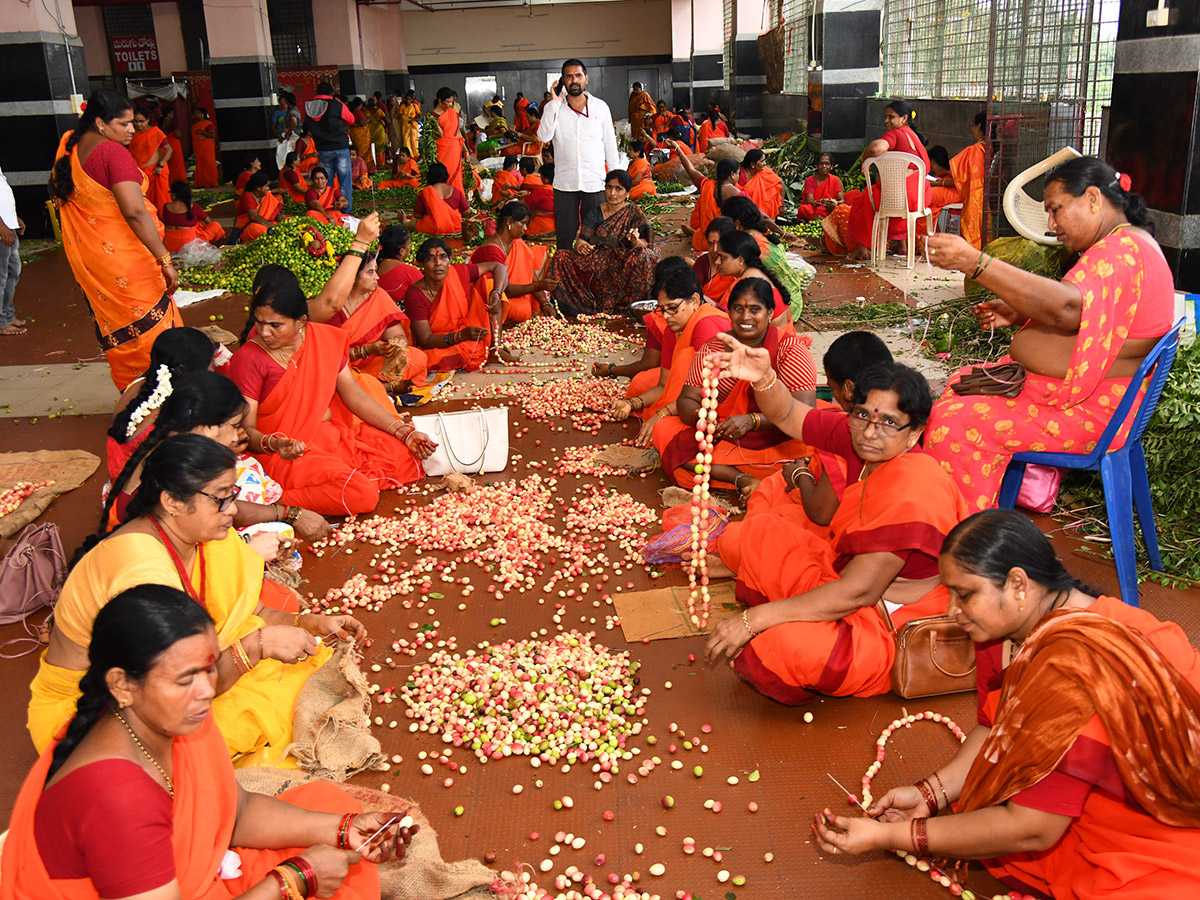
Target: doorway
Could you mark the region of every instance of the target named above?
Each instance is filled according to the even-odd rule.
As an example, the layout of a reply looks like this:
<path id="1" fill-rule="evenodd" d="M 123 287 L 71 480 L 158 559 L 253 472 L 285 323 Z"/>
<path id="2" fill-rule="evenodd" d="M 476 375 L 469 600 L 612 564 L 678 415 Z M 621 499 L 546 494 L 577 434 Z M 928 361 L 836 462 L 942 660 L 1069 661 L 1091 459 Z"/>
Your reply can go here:
<path id="1" fill-rule="evenodd" d="M 483 108 L 497 93 L 497 79 L 493 76 L 468 76 L 465 80 L 464 124 L 483 116 Z"/>
<path id="2" fill-rule="evenodd" d="M 659 94 L 659 71 L 655 69 L 629 69 L 628 75 L 627 93 L 632 91 L 632 85 L 636 82 L 641 83 L 645 91 L 649 93 L 656 103 L 661 99 L 666 99 L 670 107 L 671 100 Z"/>

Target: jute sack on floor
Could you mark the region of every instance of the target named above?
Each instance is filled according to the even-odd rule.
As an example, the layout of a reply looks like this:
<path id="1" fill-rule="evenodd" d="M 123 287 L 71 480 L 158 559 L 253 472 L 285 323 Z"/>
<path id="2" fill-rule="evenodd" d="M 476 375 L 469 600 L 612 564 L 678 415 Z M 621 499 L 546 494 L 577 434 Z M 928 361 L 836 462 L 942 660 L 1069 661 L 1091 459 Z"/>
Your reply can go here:
<path id="1" fill-rule="evenodd" d="M 367 681 L 356 661 L 350 644 L 341 643 L 334 656 L 307 681 L 296 700 L 293 725 L 293 742 L 286 751 L 295 757 L 301 770 L 321 778 L 342 782 L 360 772 L 379 768 L 386 761 L 379 741 L 370 731 L 370 700 Z"/>
<path id="2" fill-rule="evenodd" d="M 39 517 L 45 511 L 56 496 L 78 488 L 95 472 L 100 463 L 100 457 L 82 450 L 55 451 L 39 450 L 31 452 L 13 452 L 0 454 L 0 489 L 6 489 L 20 482 L 33 482 L 54 481 L 52 485 L 37 490 L 13 512 L 0 518 L 0 537 L 9 537 Z"/>
<path id="3" fill-rule="evenodd" d="M 633 474 L 654 470 L 658 468 L 661 462 L 658 452 L 653 448 L 639 448 L 615 443 L 604 448 L 593 456 L 593 463 L 602 464 L 624 469 Z"/>
<path id="4" fill-rule="evenodd" d="M 488 889 L 496 874 L 475 859 L 450 863 L 442 859 L 436 832 L 414 801 L 354 785 L 343 784 L 338 787 L 362 805 L 364 809 L 408 814 L 421 826 L 408 848 L 404 861 L 387 863 L 379 867 L 382 897 L 386 900 L 493 900 L 496 896 Z M 245 790 L 275 796 L 290 788 L 314 780 L 297 771 L 271 768 L 247 768 L 236 770 L 237 779 Z"/>

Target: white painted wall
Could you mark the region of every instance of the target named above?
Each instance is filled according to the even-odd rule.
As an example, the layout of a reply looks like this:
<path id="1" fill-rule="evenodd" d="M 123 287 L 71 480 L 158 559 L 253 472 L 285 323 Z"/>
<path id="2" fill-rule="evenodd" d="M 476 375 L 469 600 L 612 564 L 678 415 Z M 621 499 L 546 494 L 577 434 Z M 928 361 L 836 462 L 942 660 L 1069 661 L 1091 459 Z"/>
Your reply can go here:
<path id="1" fill-rule="evenodd" d="M 104 77 L 112 74 L 111 62 L 102 10 L 100 6 L 87 6 L 74 10 L 74 16 L 78 34 L 83 44 L 89 77 Z"/>

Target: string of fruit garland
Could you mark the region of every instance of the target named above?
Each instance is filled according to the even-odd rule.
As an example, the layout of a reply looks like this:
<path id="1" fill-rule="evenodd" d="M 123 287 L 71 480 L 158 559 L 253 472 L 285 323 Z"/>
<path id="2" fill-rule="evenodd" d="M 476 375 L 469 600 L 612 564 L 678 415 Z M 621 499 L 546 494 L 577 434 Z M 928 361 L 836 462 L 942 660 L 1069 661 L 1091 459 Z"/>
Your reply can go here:
<path id="1" fill-rule="evenodd" d="M 25 481 L 19 482 L 0 493 L 0 518 L 16 511 L 20 505 L 37 491 L 43 488 L 52 486 L 55 482 L 51 480 L 39 482 L 31 482 Z"/>

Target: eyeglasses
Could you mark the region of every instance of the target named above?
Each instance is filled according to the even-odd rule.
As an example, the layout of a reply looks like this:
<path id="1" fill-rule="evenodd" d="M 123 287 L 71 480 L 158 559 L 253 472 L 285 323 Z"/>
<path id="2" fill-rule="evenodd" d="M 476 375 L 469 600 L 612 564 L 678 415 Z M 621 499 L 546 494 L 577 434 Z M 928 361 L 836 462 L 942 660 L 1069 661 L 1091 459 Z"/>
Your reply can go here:
<path id="1" fill-rule="evenodd" d="M 665 316 L 674 316 L 683 306 L 689 302 L 687 299 L 683 299 L 670 306 L 658 305 L 658 311 Z"/>
<path id="2" fill-rule="evenodd" d="M 902 430 L 912 427 L 912 421 L 904 425 L 899 425 L 890 420 L 874 420 L 865 409 L 855 408 L 849 415 L 849 426 L 856 431 L 865 431 L 868 425 L 873 425 L 878 433 L 885 438 L 893 438 Z"/>
<path id="3" fill-rule="evenodd" d="M 240 492 L 240 488 L 235 486 L 231 494 L 224 497 L 217 496 L 203 491 L 196 492 L 213 500 L 217 505 L 217 511 L 223 514 L 236 499 Z"/>

